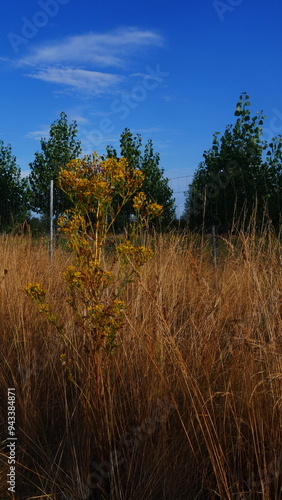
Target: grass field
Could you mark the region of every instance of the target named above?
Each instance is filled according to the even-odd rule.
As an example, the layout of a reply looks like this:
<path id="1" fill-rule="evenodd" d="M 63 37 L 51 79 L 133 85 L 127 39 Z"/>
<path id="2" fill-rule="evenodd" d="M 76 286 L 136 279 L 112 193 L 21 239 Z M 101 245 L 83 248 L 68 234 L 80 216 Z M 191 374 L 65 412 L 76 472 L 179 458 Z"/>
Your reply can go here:
<path id="1" fill-rule="evenodd" d="M 124 325 L 119 337 L 120 346 L 111 354 L 100 352 L 94 365 L 84 346 L 85 342 L 67 305 L 62 273 L 71 261 L 71 255 L 61 248 L 55 249 L 53 265 L 49 265 L 48 247 L 45 242 L 22 237 L 0 237 L 0 330 L 1 334 L 0 393 L 1 403 L 0 498 L 68 500 L 104 499 L 125 500 L 282 499 L 282 257 L 280 240 L 266 231 L 263 236 L 240 234 L 232 239 L 220 239 L 217 269 L 213 267 L 209 241 L 192 236 L 172 234 L 157 237 L 151 243 L 155 250 L 154 258 L 143 267 L 139 278 L 128 284 L 124 294 L 127 305 Z M 68 346 L 64 344 L 59 334 L 23 292 L 23 287 L 36 281 L 48 290 L 51 306 L 68 333 Z M 7 388 L 15 388 L 16 404 L 16 494 L 8 493 L 7 484 L 8 463 Z M 62 353 L 66 354 L 66 366 L 59 360 Z"/>

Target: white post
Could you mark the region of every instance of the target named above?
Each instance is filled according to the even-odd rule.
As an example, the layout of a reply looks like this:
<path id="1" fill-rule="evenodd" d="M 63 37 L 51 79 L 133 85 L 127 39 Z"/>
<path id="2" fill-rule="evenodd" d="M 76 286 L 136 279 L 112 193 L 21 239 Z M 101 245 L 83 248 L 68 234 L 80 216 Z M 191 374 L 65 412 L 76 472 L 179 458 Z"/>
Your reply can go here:
<path id="1" fill-rule="evenodd" d="M 216 237 L 215 230 L 215 226 L 213 223 L 212 228 L 212 246 L 213 264 L 214 268 L 216 268 L 217 264 L 217 260 L 216 243 Z"/>
<path id="2" fill-rule="evenodd" d="M 50 182 L 50 261 L 52 264 L 53 256 L 53 178 Z"/>

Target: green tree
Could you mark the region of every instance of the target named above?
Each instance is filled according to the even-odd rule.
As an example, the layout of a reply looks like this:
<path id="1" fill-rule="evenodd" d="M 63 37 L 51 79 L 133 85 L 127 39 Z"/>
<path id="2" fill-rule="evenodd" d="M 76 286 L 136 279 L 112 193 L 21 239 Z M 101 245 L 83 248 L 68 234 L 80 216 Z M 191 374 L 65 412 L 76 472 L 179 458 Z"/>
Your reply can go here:
<path id="1" fill-rule="evenodd" d="M 6 231 L 12 229 L 15 225 L 24 221 L 28 214 L 27 207 L 28 198 L 27 183 L 26 179 L 21 179 L 21 172 L 16 163 L 16 158 L 12 153 L 12 149 L 10 145 L 5 146 L 4 142 L 0 140 L 0 231 Z"/>
<path id="2" fill-rule="evenodd" d="M 67 197 L 57 186 L 57 180 L 60 167 L 64 167 L 73 159 L 78 158 L 81 152 L 81 146 L 80 141 L 76 140 L 77 132 L 77 125 L 75 121 L 69 124 L 66 113 L 62 112 L 59 119 L 52 124 L 50 128 L 49 139 L 41 138 L 41 151 L 36 151 L 34 160 L 30 165 L 31 172 L 29 180 L 32 191 L 32 197 L 31 208 L 36 212 L 41 214 L 44 218 L 48 218 L 50 203 L 50 180 L 54 179 L 54 214 L 56 219 L 65 210 L 71 205 Z"/>
<path id="3" fill-rule="evenodd" d="M 166 229 L 175 218 L 175 202 L 172 189 L 168 186 L 168 180 L 164 175 L 164 169 L 160 167 L 160 154 L 154 152 L 152 140 L 148 141 L 144 148 L 142 148 L 142 139 L 140 134 L 136 134 L 135 138 L 129 128 L 125 128 L 121 135 L 120 142 L 120 153 L 121 157 L 125 157 L 128 161 L 130 168 L 139 168 L 145 175 L 145 179 L 142 186 L 142 190 L 147 196 L 149 200 L 163 206 L 163 214 L 151 222 L 159 228 Z M 131 217 L 134 212 L 132 205 L 132 200 L 130 200 L 123 209 L 118 219 L 117 229 L 121 229 L 129 223 Z M 107 157 L 113 157 L 117 158 L 117 151 L 109 145 L 107 148 Z"/>
<path id="4" fill-rule="evenodd" d="M 235 115 L 237 119 L 235 125 L 228 125 L 223 135 L 219 139 L 219 132 L 214 133 L 212 146 L 210 150 L 203 152 L 204 161 L 200 163 L 186 196 L 185 208 L 183 216 L 189 224 L 190 228 L 198 230 L 203 227 L 207 228 L 213 224 L 217 225 L 218 231 L 229 231 L 232 227 L 234 221 L 240 221 L 243 225 L 247 225 L 255 208 L 259 227 L 267 210 L 276 228 L 279 224 L 280 201 L 281 195 L 281 137 L 276 138 L 269 144 L 263 138 L 263 125 L 265 117 L 259 111 L 252 117 L 250 111 L 250 103 L 248 95 L 242 93 L 236 106 Z"/>

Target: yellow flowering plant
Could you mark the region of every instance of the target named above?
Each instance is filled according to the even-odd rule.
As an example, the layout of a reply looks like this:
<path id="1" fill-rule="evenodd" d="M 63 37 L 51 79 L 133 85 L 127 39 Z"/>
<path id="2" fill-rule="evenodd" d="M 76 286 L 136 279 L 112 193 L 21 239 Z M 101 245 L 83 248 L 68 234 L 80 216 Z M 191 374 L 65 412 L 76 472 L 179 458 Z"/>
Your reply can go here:
<path id="1" fill-rule="evenodd" d="M 51 323 L 53 323 L 56 327 L 60 334 L 62 334 L 63 333 L 62 328 L 57 322 L 56 320 L 56 316 L 51 314 L 49 304 L 45 303 L 46 295 L 47 291 L 43 289 L 39 283 L 34 284 L 30 283 L 25 287 L 25 291 L 26 295 L 33 299 L 38 305 L 39 311 L 45 314 Z"/>
<path id="2" fill-rule="evenodd" d="M 115 257 L 110 264 L 103 254 L 107 237 L 124 205 L 134 196 L 133 204 L 136 214 L 133 219 L 131 235 L 135 233 L 136 228 L 147 225 L 149 219 L 161 214 L 162 207 L 154 203 L 150 203 L 141 189 L 145 175 L 138 169 L 130 168 L 126 159 L 111 158 L 104 160 L 94 153 L 91 159 L 73 160 L 59 172 L 58 185 L 71 199 L 74 206 L 59 218 L 58 224 L 61 231 L 67 238 L 68 245 L 74 255 L 73 265 L 69 266 L 63 275 L 66 283 L 68 294 L 67 302 L 74 312 L 76 324 L 84 334 L 86 352 L 93 354 L 101 349 L 112 351 L 117 345 L 116 338 L 123 325 L 125 304 L 121 297 L 123 288 L 130 278 L 153 254 L 151 250 L 143 246 L 134 246 L 132 242 L 125 238 L 115 246 Z M 26 293 L 38 303 L 41 311 L 55 324 L 55 319 L 45 301 L 45 292 L 37 284 L 26 287 Z M 114 273 L 114 264 L 121 261 L 120 272 Z"/>

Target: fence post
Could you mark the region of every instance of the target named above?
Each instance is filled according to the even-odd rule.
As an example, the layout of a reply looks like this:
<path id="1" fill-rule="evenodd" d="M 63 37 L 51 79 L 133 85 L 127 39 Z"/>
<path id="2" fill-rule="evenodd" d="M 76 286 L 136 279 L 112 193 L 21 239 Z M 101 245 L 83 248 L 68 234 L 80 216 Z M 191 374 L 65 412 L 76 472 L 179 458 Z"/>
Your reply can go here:
<path id="1" fill-rule="evenodd" d="M 213 223 L 212 228 L 212 247 L 213 265 L 215 269 L 217 265 L 217 260 L 216 243 L 216 239 L 215 226 Z"/>

